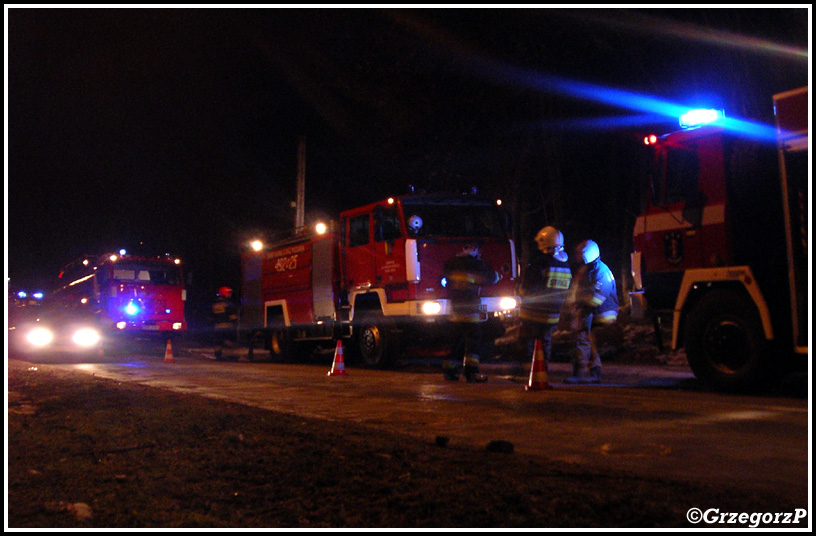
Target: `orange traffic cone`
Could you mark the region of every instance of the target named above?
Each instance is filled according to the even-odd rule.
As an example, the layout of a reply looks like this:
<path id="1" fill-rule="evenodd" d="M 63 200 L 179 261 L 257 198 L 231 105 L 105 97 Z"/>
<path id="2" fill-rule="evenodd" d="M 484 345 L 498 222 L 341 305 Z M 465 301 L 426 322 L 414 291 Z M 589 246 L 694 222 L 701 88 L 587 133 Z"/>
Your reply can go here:
<path id="1" fill-rule="evenodd" d="M 168 339 L 166 344 L 166 348 L 164 356 L 164 362 L 167 363 L 173 363 L 174 361 L 172 350 L 171 340 L 169 339 Z"/>
<path id="2" fill-rule="evenodd" d="M 534 349 L 531 370 L 528 384 L 524 389 L 528 391 L 535 390 L 550 390 L 554 388 L 549 384 L 546 367 L 546 363 L 544 359 L 542 344 L 540 339 L 536 339 Z"/>
<path id="3" fill-rule="evenodd" d="M 344 364 L 343 350 L 342 341 L 338 339 L 337 343 L 332 366 L 331 370 L 328 373 L 329 376 L 345 376 L 346 374 Z"/>

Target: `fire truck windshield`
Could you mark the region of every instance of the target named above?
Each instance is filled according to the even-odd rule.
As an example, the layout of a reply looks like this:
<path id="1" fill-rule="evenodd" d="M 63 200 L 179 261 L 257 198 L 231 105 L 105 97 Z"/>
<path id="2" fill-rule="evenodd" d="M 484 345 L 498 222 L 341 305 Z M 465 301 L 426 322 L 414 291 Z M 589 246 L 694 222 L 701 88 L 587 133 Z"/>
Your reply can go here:
<path id="1" fill-rule="evenodd" d="M 698 156 L 695 152 L 684 149 L 674 148 L 658 152 L 657 159 L 657 172 L 654 187 L 654 203 L 658 205 L 666 205 L 688 201 L 698 196 L 699 186 L 698 182 L 699 168 Z"/>
<path id="2" fill-rule="evenodd" d="M 146 262 L 142 263 L 124 263 L 115 265 L 113 271 L 113 279 L 117 281 L 162 285 L 179 285 L 181 282 L 180 272 L 177 266 L 169 266 L 163 263 L 153 263 Z"/>
<path id="3" fill-rule="evenodd" d="M 415 202 L 403 202 L 403 211 L 409 233 L 414 236 L 459 237 L 487 237 L 506 238 L 504 220 L 500 211 L 496 206 L 488 204 L 471 204 L 449 205 Z M 418 226 L 415 222 L 422 222 Z"/>

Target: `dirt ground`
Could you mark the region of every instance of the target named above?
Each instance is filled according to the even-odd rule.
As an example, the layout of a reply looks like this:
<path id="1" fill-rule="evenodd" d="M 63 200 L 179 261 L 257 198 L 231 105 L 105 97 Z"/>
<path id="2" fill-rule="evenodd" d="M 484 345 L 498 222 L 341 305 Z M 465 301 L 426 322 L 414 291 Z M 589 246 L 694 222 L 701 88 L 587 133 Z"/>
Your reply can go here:
<path id="1" fill-rule="evenodd" d="M 221 401 L 95 378 L 88 375 L 11 360 L 8 365 L 7 473 L 7 528 L 227 528 L 353 528 L 382 527 L 415 528 L 692 527 L 685 518 L 688 505 L 713 505 L 736 512 L 791 511 L 795 508 L 774 497 L 754 495 L 725 486 L 716 489 L 624 474 L 601 474 L 574 466 L 521 456 L 502 444 L 470 449 L 431 436 L 425 440 L 385 434 L 350 424 L 311 420 Z"/>

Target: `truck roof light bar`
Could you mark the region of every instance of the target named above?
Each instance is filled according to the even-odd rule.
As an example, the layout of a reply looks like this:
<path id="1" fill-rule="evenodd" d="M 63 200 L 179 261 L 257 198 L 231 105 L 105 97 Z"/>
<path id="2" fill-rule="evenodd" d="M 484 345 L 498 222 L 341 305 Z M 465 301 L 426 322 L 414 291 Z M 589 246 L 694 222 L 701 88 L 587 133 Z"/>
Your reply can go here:
<path id="1" fill-rule="evenodd" d="M 680 126 L 683 128 L 692 128 L 719 121 L 724 119 L 724 112 L 721 110 L 709 109 L 692 109 L 680 116 Z"/>

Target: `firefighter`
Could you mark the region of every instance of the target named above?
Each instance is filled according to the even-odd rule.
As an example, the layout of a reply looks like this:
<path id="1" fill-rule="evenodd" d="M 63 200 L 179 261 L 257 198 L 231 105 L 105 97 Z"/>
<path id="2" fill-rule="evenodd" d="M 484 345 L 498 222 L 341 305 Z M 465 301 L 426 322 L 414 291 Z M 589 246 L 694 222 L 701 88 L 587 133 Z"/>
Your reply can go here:
<path id="1" fill-rule="evenodd" d="M 562 232 L 551 225 L 541 229 L 534 238 L 538 249 L 532 251 L 530 259 L 523 273 L 520 290 L 521 302 L 520 314 L 521 322 L 521 338 L 528 350 L 528 356 L 533 354 L 535 341 L 540 339 L 546 365 L 550 360 L 553 334 L 557 327 L 561 310 L 569 289 L 572 277 L 567 253 L 564 248 L 564 238 Z"/>
<path id="2" fill-rule="evenodd" d="M 215 331 L 215 348 L 214 350 L 216 359 L 220 361 L 224 359 L 224 347 L 229 348 L 235 346 L 237 339 L 237 330 L 238 312 L 237 308 L 232 301 L 232 289 L 227 286 L 223 286 L 218 289 L 216 301 L 213 304 L 212 309 Z"/>
<path id="3" fill-rule="evenodd" d="M 446 379 L 453 381 L 458 381 L 461 367 L 463 366 L 465 379 L 469 382 L 487 382 L 487 376 L 479 372 L 479 359 L 478 350 L 482 345 L 484 338 L 484 318 L 480 308 L 481 302 L 480 295 L 482 287 L 497 283 L 501 276 L 482 259 L 478 244 L 466 244 L 460 253 L 446 263 L 443 270 L 444 285 L 448 291 L 452 309 L 451 320 L 455 328 L 456 338 L 454 349 L 443 362 L 443 372 Z"/>
<path id="4" fill-rule="evenodd" d="M 577 261 L 580 267 L 572 281 L 568 298 L 565 304 L 566 311 L 562 316 L 568 319 L 569 328 L 576 339 L 573 364 L 573 375 L 565 379 L 565 383 L 599 383 L 601 379 L 601 362 L 592 331 L 593 325 L 610 325 L 616 323 L 618 311 L 618 302 L 616 285 L 614 277 L 607 265 L 601 261 L 599 247 L 593 240 L 586 240 L 577 246 L 576 251 Z"/>

